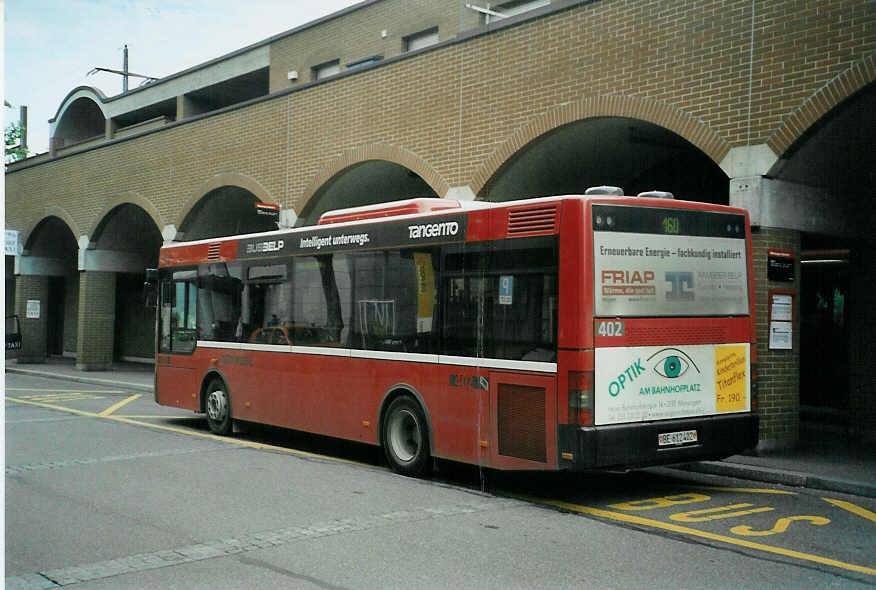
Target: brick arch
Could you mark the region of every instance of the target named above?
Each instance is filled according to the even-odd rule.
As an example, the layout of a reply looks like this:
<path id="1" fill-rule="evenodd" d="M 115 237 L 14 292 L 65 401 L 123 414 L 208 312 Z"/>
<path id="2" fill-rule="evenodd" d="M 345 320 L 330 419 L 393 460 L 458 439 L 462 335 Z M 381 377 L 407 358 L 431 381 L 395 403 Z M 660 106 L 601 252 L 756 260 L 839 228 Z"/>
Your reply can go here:
<path id="1" fill-rule="evenodd" d="M 56 204 L 49 204 L 43 210 L 41 216 L 30 224 L 22 236 L 21 241 L 22 246 L 27 245 L 34 231 L 45 220 L 50 217 L 56 217 L 62 220 L 70 230 L 75 240 L 82 234 L 77 223 L 71 214 L 62 207 Z"/>
<path id="2" fill-rule="evenodd" d="M 391 162 L 404 167 L 416 173 L 438 196 L 445 196 L 451 185 L 427 162 L 411 151 L 387 144 L 375 143 L 350 149 L 328 162 L 309 183 L 296 207 L 296 211 L 300 213 L 317 193 L 329 180 L 342 171 L 352 165 L 372 160 L 381 160 Z"/>
<path id="3" fill-rule="evenodd" d="M 476 195 L 482 191 L 493 176 L 506 162 L 532 141 L 548 132 L 568 124 L 596 117 L 623 117 L 647 121 L 674 132 L 698 148 L 718 165 L 730 150 L 729 143 L 705 123 L 678 109 L 659 101 L 623 96 L 596 96 L 554 107 L 517 129 L 490 155 L 473 175 L 469 184 Z"/>
<path id="4" fill-rule="evenodd" d="M 191 194 L 177 216 L 175 226 L 179 228 L 193 208 L 199 203 L 201 199 L 213 190 L 227 186 L 235 186 L 246 190 L 253 194 L 261 203 L 279 204 L 276 198 L 266 188 L 253 178 L 239 173 L 225 173 L 215 174 L 199 186 L 195 192 Z"/>
<path id="5" fill-rule="evenodd" d="M 113 210 L 122 205 L 129 204 L 137 206 L 143 210 L 153 221 L 160 232 L 164 225 L 163 219 L 159 211 L 152 202 L 133 191 L 130 191 L 120 194 L 107 203 L 94 220 L 89 230 L 88 235 L 90 240 L 94 238 L 94 235 L 98 230 L 105 219 Z"/>
<path id="6" fill-rule="evenodd" d="M 766 143 L 777 154 L 782 155 L 815 124 L 824 116 L 839 104 L 876 80 L 876 54 L 872 54 L 855 62 L 847 69 L 836 76 L 815 92 L 785 118 Z"/>

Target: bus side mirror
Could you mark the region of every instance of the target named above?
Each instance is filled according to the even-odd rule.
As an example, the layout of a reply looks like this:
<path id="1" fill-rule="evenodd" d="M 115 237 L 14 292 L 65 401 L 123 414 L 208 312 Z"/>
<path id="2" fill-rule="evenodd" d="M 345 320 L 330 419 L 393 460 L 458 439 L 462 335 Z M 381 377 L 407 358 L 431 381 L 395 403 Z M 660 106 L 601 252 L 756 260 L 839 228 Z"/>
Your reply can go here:
<path id="1" fill-rule="evenodd" d="M 158 269 L 152 268 L 146 268 L 146 279 L 144 285 L 144 306 L 149 309 L 153 309 L 157 308 L 159 276 Z"/>

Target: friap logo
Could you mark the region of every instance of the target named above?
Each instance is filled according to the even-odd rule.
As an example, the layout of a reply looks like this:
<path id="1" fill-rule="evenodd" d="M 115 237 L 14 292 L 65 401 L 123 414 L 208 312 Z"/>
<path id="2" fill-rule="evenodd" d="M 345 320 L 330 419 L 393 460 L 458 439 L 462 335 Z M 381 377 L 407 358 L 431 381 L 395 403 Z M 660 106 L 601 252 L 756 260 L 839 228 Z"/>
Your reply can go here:
<path id="1" fill-rule="evenodd" d="M 692 368 L 699 374 L 700 369 L 691 357 L 682 350 L 675 348 L 664 348 L 647 357 L 644 362 L 640 356 L 613 380 L 609 384 L 608 392 L 612 397 L 616 397 L 629 386 L 635 382 L 643 375 L 647 373 L 646 367 L 650 367 L 653 372 L 665 379 L 675 380 L 680 378 Z M 675 393 L 700 390 L 700 384 L 657 384 L 640 387 L 639 394 L 646 395 L 665 393 Z"/>

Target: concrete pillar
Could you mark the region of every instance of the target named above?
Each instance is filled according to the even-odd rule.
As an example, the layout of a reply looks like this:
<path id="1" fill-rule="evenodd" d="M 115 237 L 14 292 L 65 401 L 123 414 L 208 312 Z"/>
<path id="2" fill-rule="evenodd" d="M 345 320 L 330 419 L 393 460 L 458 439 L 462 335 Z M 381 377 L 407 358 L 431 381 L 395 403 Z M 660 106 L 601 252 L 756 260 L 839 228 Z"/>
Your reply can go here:
<path id="1" fill-rule="evenodd" d="M 116 273 L 103 271 L 82 271 L 79 277 L 79 303 L 77 333 L 77 369 L 85 371 L 105 370 L 110 368 L 113 361 L 115 330 L 115 315 Z"/>
<path id="2" fill-rule="evenodd" d="M 49 276 L 43 275 L 17 275 L 16 280 L 16 290 L 15 312 L 19 317 L 22 336 L 22 347 L 17 353 L 18 363 L 44 363 L 47 357 L 48 305 Z M 28 318 L 28 306 L 32 315 L 39 316 Z"/>
<path id="3" fill-rule="evenodd" d="M 105 121 L 105 139 L 109 140 L 113 139 L 118 128 L 118 124 L 115 120 L 111 118 L 107 118 Z"/>

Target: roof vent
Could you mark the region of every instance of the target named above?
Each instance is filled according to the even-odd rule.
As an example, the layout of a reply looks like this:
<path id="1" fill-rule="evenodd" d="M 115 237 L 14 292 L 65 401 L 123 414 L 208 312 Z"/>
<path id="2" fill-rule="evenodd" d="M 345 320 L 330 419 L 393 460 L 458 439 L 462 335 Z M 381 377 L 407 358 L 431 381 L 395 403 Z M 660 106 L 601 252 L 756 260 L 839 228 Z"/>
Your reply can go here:
<path id="1" fill-rule="evenodd" d="M 599 195 L 622 196 L 625 194 L 622 188 L 614 186 L 597 186 L 595 187 L 590 187 L 585 191 L 585 195 Z"/>
<path id="2" fill-rule="evenodd" d="M 539 235 L 556 232 L 557 226 L 557 204 L 547 204 L 549 205 L 517 207 L 509 210 L 507 235 L 517 236 L 526 235 Z"/>
<path id="3" fill-rule="evenodd" d="M 221 260 L 221 243 L 212 243 L 208 245 L 207 260 Z"/>
<path id="4" fill-rule="evenodd" d="M 668 199 L 674 199 L 673 193 L 665 191 L 651 190 L 653 191 L 648 191 L 639 193 L 636 197 L 645 198 Z"/>

